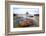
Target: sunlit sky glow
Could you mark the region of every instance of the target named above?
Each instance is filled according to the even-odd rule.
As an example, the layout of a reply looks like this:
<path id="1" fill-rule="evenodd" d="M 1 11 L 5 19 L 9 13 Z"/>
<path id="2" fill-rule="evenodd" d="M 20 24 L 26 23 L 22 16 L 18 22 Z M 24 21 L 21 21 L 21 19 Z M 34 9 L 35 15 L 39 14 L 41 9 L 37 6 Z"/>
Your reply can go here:
<path id="1" fill-rule="evenodd" d="M 25 14 L 27 12 L 30 14 L 39 14 L 39 8 L 13 8 L 13 13 L 18 14 Z"/>

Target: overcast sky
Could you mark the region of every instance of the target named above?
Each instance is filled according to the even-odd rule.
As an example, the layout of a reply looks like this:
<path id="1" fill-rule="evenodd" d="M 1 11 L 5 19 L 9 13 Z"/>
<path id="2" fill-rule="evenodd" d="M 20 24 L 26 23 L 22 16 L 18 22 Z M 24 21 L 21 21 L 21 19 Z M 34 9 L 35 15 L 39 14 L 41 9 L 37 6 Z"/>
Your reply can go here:
<path id="1" fill-rule="evenodd" d="M 20 14 L 25 14 L 27 12 L 30 14 L 39 14 L 39 9 L 37 8 L 13 8 L 13 13 Z"/>

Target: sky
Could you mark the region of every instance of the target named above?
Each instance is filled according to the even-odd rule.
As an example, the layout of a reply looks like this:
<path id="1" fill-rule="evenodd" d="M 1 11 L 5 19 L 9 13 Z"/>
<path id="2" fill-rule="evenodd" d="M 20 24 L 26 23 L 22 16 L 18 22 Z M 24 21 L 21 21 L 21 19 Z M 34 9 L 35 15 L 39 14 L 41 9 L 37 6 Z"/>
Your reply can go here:
<path id="1" fill-rule="evenodd" d="M 13 13 L 20 14 L 25 14 L 27 12 L 30 14 L 39 14 L 39 8 L 13 8 Z"/>

